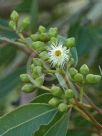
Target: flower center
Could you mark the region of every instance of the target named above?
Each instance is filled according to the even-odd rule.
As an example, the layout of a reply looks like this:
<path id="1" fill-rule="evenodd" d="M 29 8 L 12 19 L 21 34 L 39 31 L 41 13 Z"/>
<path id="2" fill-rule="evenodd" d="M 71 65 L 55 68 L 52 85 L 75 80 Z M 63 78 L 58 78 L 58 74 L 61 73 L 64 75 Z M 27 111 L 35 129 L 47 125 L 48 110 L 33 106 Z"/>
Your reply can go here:
<path id="1" fill-rule="evenodd" d="M 56 50 L 55 52 L 55 56 L 59 57 L 60 55 L 61 57 L 62 52 L 60 50 Z"/>

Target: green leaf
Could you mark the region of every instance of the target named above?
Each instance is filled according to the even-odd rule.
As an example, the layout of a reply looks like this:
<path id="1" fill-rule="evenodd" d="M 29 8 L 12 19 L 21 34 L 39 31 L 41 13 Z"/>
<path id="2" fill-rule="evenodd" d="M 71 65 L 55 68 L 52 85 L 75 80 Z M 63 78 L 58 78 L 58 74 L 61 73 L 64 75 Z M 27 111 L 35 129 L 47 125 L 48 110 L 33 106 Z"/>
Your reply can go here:
<path id="1" fill-rule="evenodd" d="M 69 122 L 68 118 L 68 114 L 65 114 L 64 116 L 51 127 L 44 136 L 66 136 L 67 131 Z"/>
<path id="2" fill-rule="evenodd" d="M 42 94 L 34 98 L 35 99 L 30 102 L 33 103 L 39 103 L 37 102 L 42 103 L 48 103 L 49 100 L 53 97 L 52 94 L 48 93 L 44 93 L 46 94 Z"/>
<path id="3" fill-rule="evenodd" d="M 57 112 L 57 110 L 56 109 L 52 109 L 49 105 L 44 104 L 40 104 L 41 103 L 37 104 L 29 104 L 21 107 L 10 113 L 6 115 L 1 118 L 0 119 L 0 136 L 32 136 L 33 133 L 37 131 L 40 127 L 42 125 L 46 125 L 50 123 L 53 119 L 55 116 Z"/>
<path id="4" fill-rule="evenodd" d="M 12 73 L 6 77 L 2 79 L 0 79 L 0 98 L 1 98 L 6 95 L 11 91 L 13 90 L 11 89 L 14 89 L 20 82 L 21 84 L 20 78 L 19 80 L 19 75 L 26 70 L 24 69 L 26 68 L 22 67 L 20 68 L 19 68 Z"/>

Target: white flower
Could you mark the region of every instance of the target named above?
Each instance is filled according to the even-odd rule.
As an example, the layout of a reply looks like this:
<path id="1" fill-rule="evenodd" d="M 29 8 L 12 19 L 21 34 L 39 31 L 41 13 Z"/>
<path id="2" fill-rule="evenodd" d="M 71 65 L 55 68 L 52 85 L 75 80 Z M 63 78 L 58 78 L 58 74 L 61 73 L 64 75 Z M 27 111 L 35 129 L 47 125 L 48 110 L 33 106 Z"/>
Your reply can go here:
<path id="1" fill-rule="evenodd" d="M 53 66 L 59 66 L 63 67 L 66 62 L 68 62 L 68 61 L 70 57 L 70 50 L 63 46 L 63 43 L 59 42 L 60 43 L 52 43 L 49 48 L 48 51 L 49 51 L 48 56 L 49 54 L 49 59 L 51 62 Z"/>

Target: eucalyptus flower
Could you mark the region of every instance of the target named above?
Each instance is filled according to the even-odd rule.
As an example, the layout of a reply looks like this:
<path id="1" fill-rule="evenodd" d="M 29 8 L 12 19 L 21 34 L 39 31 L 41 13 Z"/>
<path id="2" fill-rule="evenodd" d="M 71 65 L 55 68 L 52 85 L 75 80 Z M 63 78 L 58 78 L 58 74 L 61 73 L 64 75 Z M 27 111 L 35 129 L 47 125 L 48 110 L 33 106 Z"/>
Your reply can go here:
<path id="1" fill-rule="evenodd" d="M 52 43 L 48 49 L 49 53 L 48 51 L 49 59 L 50 61 L 53 66 L 56 66 L 63 67 L 65 63 L 69 61 L 70 55 L 70 49 L 68 49 L 64 46 L 62 42 L 55 42 L 57 43 Z"/>

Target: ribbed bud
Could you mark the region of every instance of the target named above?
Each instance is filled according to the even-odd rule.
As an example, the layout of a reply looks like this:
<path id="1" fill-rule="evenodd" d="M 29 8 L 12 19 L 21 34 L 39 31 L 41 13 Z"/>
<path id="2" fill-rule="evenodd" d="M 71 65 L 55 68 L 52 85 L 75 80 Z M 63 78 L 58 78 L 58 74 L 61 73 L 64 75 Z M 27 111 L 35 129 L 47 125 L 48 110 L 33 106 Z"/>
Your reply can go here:
<path id="1" fill-rule="evenodd" d="M 47 33 L 43 33 L 39 34 L 39 40 L 45 42 L 46 42 L 50 39 L 49 38 Z"/>
<path id="2" fill-rule="evenodd" d="M 21 28 L 21 31 L 27 30 L 29 28 L 30 24 L 30 20 L 27 16 L 26 18 L 24 18 L 22 22 L 21 26 L 20 30 Z"/>
<path id="3" fill-rule="evenodd" d="M 69 72 L 72 77 L 78 73 L 78 71 L 73 67 L 69 69 Z"/>
<path id="4" fill-rule="evenodd" d="M 21 90 L 26 93 L 30 93 L 34 91 L 34 86 L 32 84 L 28 83 L 29 84 L 25 84 L 22 88 Z"/>
<path id="5" fill-rule="evenodd" d="M 53 85 L 51 89 L 51 93 L 55 96 L 61 97 L 62 95 L 62 91 L 60 87 Z"/>
<path id="6" fill-rule="evenodd" d="M 71 48 L 75 46 L 75 39 L 76 38 L 72 37 L 65 40 L 65 45 L 67 48 Z"/>
<path id="7" fill-rule="evenodd" d="M 32 74 L 34 79 L 40 77 L 42 74 L 42 67 L 40 66 L 34 66 L 32 69 Z"/>
<path id="8" fill-rule="evenodd" d="M 74 97 L 74 93 L 73 90 L 69 89 L 65 91 L 65 97 L 68 98 L 73 98 Z"/>
<path id="9" fill-rule="evenodd" d="M 41 59 L 46 60 L 48 59 L 48 53 L 45 51 L 44 51 L 39 54 L 39 55 Z"/>
<path id="10" fill-rule="evenodd" d="M 11 20 L 10 22 L 9 20 L 9 24 L 10 28 L 13 28 L 11 29 L 16 30 L 16 23 L 15 22 Z"/>
<path id="11" fill-rule="evenodd" d="M 14 12 L 13 10 L 10 16 L 11 20 L 14 20 L 12 21 L 17 22 L 19 18 L 19 14 L 14 10 Z"/>
<path id="12" fill-rule="evenodd" d="M 47 32 L 46 31 L 46 28 L 43 26 L 39 26 L 38 31 L 38 32 L 43 33 Z"/>
<path id="13" fill-rule="evenodd" d="M 52 37 L 56 37 L 58 33 L 58 29 L 56 27 L 54 28 L 50 28 L 48 32 L 49 37 L 51 38 Z"/>
<path id="14" fill-rule="evenodd" d="M 26 82 L 30 82 L 28 74 L 21 74 L 20 77 L 21 81 Z"/>
<path id="15" fill-rule="evenodd" d="M 83 75 L 79 73 L 78 73 L 74 76 L 74 80 L 81 83 L 83 82 Z"/>
<path id="16" fill-rule="evenodd" d="M 95 84 L 100 82 L 101 78 L 101 76 L 100 75 L 88 74 L 86 77 L 86 79 L 87 83 L 91 84 Z"/>
<path id="17" fill-rule="evenodd" d="M 37 41 L 32 43 L 32 48 L 39 51 L 42 51 L 46 49 L 46 45 L 42 42 L 41 41 Z"/>
<path id="18" fill-rule="evenodd" d="M 44 79 L 40 77 L 39 77 L 35 79 L 35 84 L 36 82 L 35 86 L 37 87 L 41 87 L 43 85 Z"/>
<path id="19" fill-rule="evenodd" d="M 87 75 L 89 73 L 89 69 L 87 65 L 85 64 L 81 66 L 80 69 L 80 73 L 84 75 Z"/>
<path id="20" fill-rule="evenodd" d="M 38 58 L 33 58 L 33 62 L 34 66 L 42 66 L 41 60 Z"/>
<path id="21" fill-rule="evenodd" d="M 58 99 L 54 97 L 51 99 L 50 99 L 48 103 L 49 103 L 49 105 L 56 107 L 59 103 L 60 102 L 59 99 Z"/>
<path id="22" fill-rule="evenodd" d="M 33 34 L 30 36 L 31 38 L 34 42 L 39 40 L 39 34 L 37 33 L 35 34 Z"/>
<path id="23" fill-rule="evenodd" d="M 67 104 L 64 103 L 60 103 L 58 107 L 58 109 L 60 112 L 64 112 L 67 111 L 68 107 Z"/>

